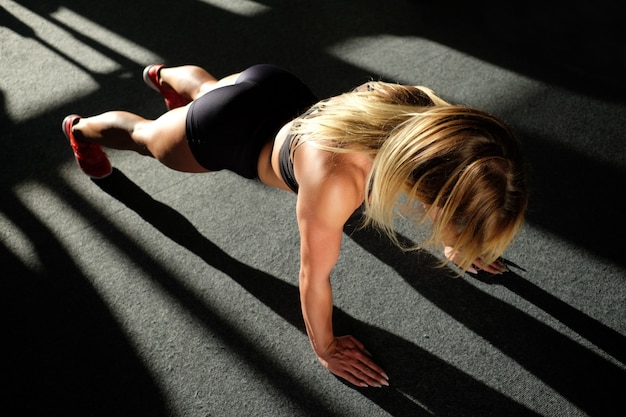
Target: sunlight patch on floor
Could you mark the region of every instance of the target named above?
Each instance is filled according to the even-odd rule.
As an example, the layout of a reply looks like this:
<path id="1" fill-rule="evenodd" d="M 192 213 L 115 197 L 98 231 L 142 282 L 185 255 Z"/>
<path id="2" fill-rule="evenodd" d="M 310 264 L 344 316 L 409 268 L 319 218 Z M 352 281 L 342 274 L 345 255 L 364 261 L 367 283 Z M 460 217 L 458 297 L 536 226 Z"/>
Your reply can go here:
<path id="1" fill-rule="evenodd" d="M 98 76 L 125 76 L 129 60 L 141 66 L 147 63 L 162 62 L 162 57 L 124 38 L 70 10 L 61 6 L 49 15 L 39 14 L 13 1 L 1 0 L 0 5 L 9 16 L 7 26 L 0 26 L 0 55 L 2 59 L 2 76 L 0 80 L 0 91 L 3 95 L 6 116 L 16 124 L 37 117 L 40 113 L 90 95 L 101 87 Z M 38 76 L 33 86 L 33 78 L 21 76 L 26 72 L 36 72 Z M 68 77 L 72 82 L 60 82 L 59 77 Z"/>
<path id="2" fill-rule="evenodd" d="M 64 7 L 60 7 L 57 11 L 51 14 L 51 17 L 58 22 L 69 27 L 99 44 L 105 45 L 109 49 L 131 61 L 140 64 L 148 62 L 159 62 L 163 59 L 157 55 L 133 42 L 128 40 L 88 19 Z M 92 70 L 97 71 L 97 67 Z M 100 62 L 99 60 L 94 62 Z"/>
<path id="3" fill-rule="evenodd" d="M 267 6 L 263 5 L 254 1 L 248 0 L 198 0 L 207 4 L 238 15 L 249 17 L 256 16 L 271 9 Z"/>

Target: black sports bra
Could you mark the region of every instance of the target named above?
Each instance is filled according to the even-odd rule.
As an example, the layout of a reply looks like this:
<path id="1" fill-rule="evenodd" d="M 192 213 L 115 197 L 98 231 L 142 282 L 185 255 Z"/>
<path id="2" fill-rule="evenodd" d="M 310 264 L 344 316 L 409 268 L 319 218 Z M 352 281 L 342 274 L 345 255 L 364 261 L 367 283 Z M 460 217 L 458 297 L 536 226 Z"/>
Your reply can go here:
<path id="1" fill-rule="evenodd" d="M 291 155 L 293 147 L 297 146 L 301 136 L 297 134 L 288 134 L 286 137 L 284 142 L 281 147 L 279 154 L 279 169 L 282 177 L 285 182 L 292 191 L 297 194 L 299 189 L 299 185 L 295 178 L 294 167 Z M 301 115 L 298 119 L 310 117 L 309 116 L 319 110 L 318 106 L 313 106 Z M 295 123 L 297 123 L 297 119 L 296 119 Z"/>
<path id="2" fill-rule="evenodd" d="M 293 147 L 297 145 L 300 139 L 300 135 L 289 133 L 286 137 L 279 151 L 279 170 L 284 181 L 293 192 L 297 194 L 299 189 L 299 185 L 295 178 L 293 160 L 291 155 Z M 350 219 L 360 217 L 364 211 L 364 203 L 351 215 Z M 314 107 L 299 117 L 307 117 L 316 110 L 320 110 Z"/>
<path id="3" fill-rule="evenodd" d="M 291 152 L 292 146 L 295 146 L 299 135 L 288 134 L 284 142 L 281 147 L 279 155 L 279 169 L 283 179 L 288 186 L 294 193 L 298 193 L 299 185 L 295 178 L 293 160 L 291 156 Z"/>

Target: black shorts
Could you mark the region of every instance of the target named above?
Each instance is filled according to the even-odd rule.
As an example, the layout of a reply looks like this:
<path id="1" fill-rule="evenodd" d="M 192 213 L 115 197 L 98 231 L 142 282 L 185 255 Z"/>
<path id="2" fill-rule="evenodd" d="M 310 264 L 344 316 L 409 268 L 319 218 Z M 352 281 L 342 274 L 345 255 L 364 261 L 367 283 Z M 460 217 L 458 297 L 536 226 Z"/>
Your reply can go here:
<path id="1" fill-rule="evenodd" d="M 190 105 L 186 121 L 186 131 L 188 143 L 195 158 L 202 166 L 211 171 L 227 169 L 247 178 L 258 178 L 257 168 L 259 155 L 264 145 L 273 139 L 283 125 L 297 117 L 318 101 L 305 84 L 292 74 L 280 68 L 270 65 L 255 65 L 242 72 L 233 85 L 226 86 L 210 91 L 196 100 Z"/>

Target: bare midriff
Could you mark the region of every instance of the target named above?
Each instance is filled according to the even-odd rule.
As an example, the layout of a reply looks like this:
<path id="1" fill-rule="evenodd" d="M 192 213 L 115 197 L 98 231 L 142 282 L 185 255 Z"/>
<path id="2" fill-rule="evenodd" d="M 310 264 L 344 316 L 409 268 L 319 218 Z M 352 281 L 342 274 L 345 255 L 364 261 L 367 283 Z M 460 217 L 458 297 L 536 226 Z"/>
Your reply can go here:
<path id="1" fill-rule="evenodd" d="M 280 131 L 276 135 L 274 140 L 269 142 L 263 147 L 259 156 L 258 165 L 258 172 L 259 178 L 263 183 L 271 186 L 289 191 L 291 191 L 287 185 L 283 180 L 279 168 L 279 154 L 280 149 L 287 137 L 293 123 L 293 120 L 282 127 Z"/>

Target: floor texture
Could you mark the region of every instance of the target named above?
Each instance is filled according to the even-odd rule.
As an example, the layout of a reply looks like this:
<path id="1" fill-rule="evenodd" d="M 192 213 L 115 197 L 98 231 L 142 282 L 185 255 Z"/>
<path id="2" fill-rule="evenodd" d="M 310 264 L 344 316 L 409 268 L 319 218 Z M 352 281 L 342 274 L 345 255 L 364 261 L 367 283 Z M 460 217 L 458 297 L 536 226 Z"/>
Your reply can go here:
<path id="1" fill-rule="evenodd" d="M 4 348 L 2 404 L 5 416 L 624 416 L 626 385 L 626 204 L 624 200 L 626 174 L 626 54 L 621 11 L 598 2 L 575 2 L 566 6 L 547 2 L 437 2 L 431 1 L 123 0 L 0 0 L 0 266 Z M 334 377 L 316 361 L 303 328 L 298 299 L 298 241 L 293 195 L 223 172 L 200 176 L 173 172 L 150 159 L 123 152 L 108 152 L 116 171 L 105 181 L 91 181 L 78 170 L 59 126 L 64 116 L 73 112 L 86 116 L 120 108 L 154 118 L 164 111 L 163 101 L 140 80 L 143 66 L 158 62 L 176 65 L 194 62 L 221 77 L 260 62 L 282 65 L 304 79 L 320 97 L 341 93 L 371 78 L 428 86 L 450 101 L 482 108 L 508 121 L 522 141 L 531 179 L 532 196 L 525 229 L 504 257 L 517 266 L 501 277 L 453 277 L 452 271 L 437 266 L 441 256 L 435 251 L 403 253 L 374 232 L 347 225 L 342 254 L 333 276 L 336 332 L 358 336 L 391 377 L 390 388 L 356 389 Z M 398 229 L 406 241 L 418 242 L 426 233 L 401 222 Z"/>

